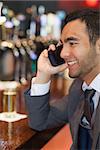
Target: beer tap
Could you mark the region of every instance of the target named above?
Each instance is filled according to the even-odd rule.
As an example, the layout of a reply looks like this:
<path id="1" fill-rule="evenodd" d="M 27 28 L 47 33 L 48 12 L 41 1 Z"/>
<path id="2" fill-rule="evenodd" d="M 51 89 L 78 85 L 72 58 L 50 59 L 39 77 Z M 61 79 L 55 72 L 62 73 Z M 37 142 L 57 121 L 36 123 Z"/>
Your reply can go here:
<path id="1" fill-rule="evenodd" d="M 15 64 L 15 60 L 13 52 L 12 47 L 13 46 L 11 42 L 7 41 L 2 41 L 0 45 L 0 72 L 1 70 L 0 76 L 0 80 L 6 81 L 11 80 L 15 79 L 14 78 Z"/>
<path id="2" fill-rule="evenodd" d="M 22 84 L 26 84 L 27 83 L 26 72 L 26 53 L 24 48 L 22 47 L 21 42 L 19 39 L 15 41 L 15 47 L 16 47 L 19 54 L 19 68 L 20 66 L 19 71 L 19 79 Z"/>

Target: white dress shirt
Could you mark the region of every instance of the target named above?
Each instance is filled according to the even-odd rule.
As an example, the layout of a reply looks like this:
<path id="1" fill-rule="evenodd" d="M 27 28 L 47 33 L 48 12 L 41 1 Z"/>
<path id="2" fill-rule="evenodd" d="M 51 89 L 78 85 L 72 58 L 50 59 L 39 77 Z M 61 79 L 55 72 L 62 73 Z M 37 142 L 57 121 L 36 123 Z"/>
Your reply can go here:
<path id="1" fill-rule="evenodd" d="M 82 86 L 83 91 L 85 91 L 87 89 L 92 89 L 96 90 L 95 94 L 94 95 L 92 98 L 92 99 L 94 103 L 94 110 L 96 110 L 97 106 L 99 102 L 100 94 L 100 74 L 98 74 L 90 84 L 89 86 L 84 82 Z M 85 116 L 83 116 L 82 121 L 84 123 L 88 124 L 89 126 L 89 122 L 87 120 Z M 95 113 L 95 111 L 93 112 Z"/>
<path id="2" fill-rule="evenodd" d="M 93 95 L 94 109 L 96 109 L 96 107 L 97 107 L 100 95 L 100 73 L 99 73 L 90 84 L 89 86 L 84 82 L 82 86 L 83 91 L 85 91 L 87 89 L 92 89 L 96 90 L 94 97 Z"/>
<path id="3" fill-rule="evenodd" d="M 94 104 L 94 109 L 96 109 L 96 107 L 97 107 L 100 95 L 100 72 L 94 79 L 89 86 L 84 82 L 82 86 L 83 91 L 85 91 L 87 89 L 95 89 L 96 91 L 96 92 L 93 98 Z M 34 81 L 35 83 L 35 78 L 32 79 L 31 90 L 30 95 L 33 96 L 38 96 L 43 95 L 47 93 L 48 93 L 49 89 L 50 89 L 50 85 L 51 81 L 47 82 L 49 83 L 41 84 L 35 84 Z"/>
<path id="4" fill-rule="evenodd" d="M 99 100 L 100 94 L 100 72 L 94 79 L 89 86 L 84 82 L 82 86 L 83 91 L 85 91 L 87 89 L 92 89 L 96 90 L 94 97 L 93 95 L 94 109 L 96 110 Z M 35 83 L 35 78 L 33 78 L 32 81 L 31 87 L 31 91 L 30 95 L 33 96 L 38 96 L 43 95 L 47 93 L 48 93 L 49 89 L 50 89 L 50 85 L 51 81 L 47 82 L 49 83 L 41 84 L 35 84 L 34 81 Z M 90 123 L 86 120 L 85 115 L 82 120 L 84 122 L 88 124 Z"/>
<path id="5" fill-rule="evenodd" d="M 30 95 L 33 96 L 39 96 L 44 95 L 49 92 L 50 86 L 51 81 L 48 82 L 44 84 L 36 84 L 34 83 L 36 78 L 35 76 L 32 80 L 31 87 Z"/>

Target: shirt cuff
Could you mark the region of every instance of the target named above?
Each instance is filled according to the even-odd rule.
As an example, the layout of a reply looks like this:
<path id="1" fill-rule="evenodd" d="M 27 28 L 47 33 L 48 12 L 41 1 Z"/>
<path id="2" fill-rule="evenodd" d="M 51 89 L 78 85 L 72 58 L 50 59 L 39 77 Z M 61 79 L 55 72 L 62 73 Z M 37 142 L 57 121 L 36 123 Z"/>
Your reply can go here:
<path id="1" fill-rule="evenodd" d="M 36 84 L 34 83 L 36 78 L 35 76 L 32 80 L 30 94 L 32 96 L 39 96 L 44 95 L 49 92 L 50 86 L 51 81 L 48 82 L 44 84 Z"/>

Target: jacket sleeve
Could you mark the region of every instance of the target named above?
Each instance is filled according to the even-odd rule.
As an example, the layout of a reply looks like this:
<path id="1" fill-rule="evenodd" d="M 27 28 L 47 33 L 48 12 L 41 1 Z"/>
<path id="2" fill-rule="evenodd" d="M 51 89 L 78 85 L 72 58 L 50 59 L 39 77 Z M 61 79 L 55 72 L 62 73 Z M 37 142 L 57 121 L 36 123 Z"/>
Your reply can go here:
<path id="1" fill-rule="evenodd" d="M 57 127 L 57 126 L 65 124 L 68 120 L 67 109 L 67 105 L 66 100 L 67 102 L 67 96 L 62 99 L 57 101 L 53 103 L 50 103 L 49 100 L 50 96 L 50 92 L 44 95 L 40 96 L 30 96 L 30 90 L 28 90 L 24 93 L 25 95 L 25 102 L 28 116 L 29 126 L 34 129 L 40 131 L 41 131 L 48 128 Z"/>
<path id="2" fill-rule="evenodd" d="M 57 101 L 53 102 L 55 103 L 50 103 L 49 98 L 50 100 L 50 92 L 44 95 L 40 96 L 30 96 L 30 90 L 27 90 L 25 93 L 25 97 L 26 107 L 28 115 L 29 125 L 30 127 L 36 130 L 41 131 L 45 129 L 59 126 L 69 122 L 69 116 L 73 115 L 73 110 L 74 112 L 75 108 L 77 105 L 76 101 L 77 101 L 79 94 L 81 83 L 79 80 L 75 80 L 72 85 L 69 92 L 69 95 L 65 96 L 61 99 Z"/>

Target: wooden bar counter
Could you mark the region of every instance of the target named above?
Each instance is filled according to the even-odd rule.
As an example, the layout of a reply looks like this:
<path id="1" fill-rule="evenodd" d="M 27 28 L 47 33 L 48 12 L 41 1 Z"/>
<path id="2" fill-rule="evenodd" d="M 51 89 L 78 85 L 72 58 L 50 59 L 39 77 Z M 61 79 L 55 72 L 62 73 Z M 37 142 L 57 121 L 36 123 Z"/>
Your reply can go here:
<path id="1" fill-rule="evenodd" d="M 0 150 L 13 150 L 17 149 L 20 150 L 19 146 L 20 147 L 26 143 L 32 138 L 32 142 L 34 143 L 34 136 L 35 138 L 37 134 L 40 135 L 37 132 L 29 128 L 28 123 L 28 118 L 20 120 L 19 121 L 11 122 L 0 121 Z M 52 95 L 51 96 L 51 100 L 57 100 L 63 96 L 68 92 L 69 81 L 68 81 L 61 76 L 55 76 L 51 85 L 51 91 Z M 23 95 L 25 90 L 29 87 L 29 85 L 27 86 L 22 86 L 20 89 L 19 94 L 17 100 L 17 109 L 18 113 L 28 114 L 27 113 L 25 107 L 24 95 Z M 0 93 L 0 112 L 2 112 L 2 90 Z M 28 150 L 30 150 L 29 148 Z M 51 130 L 50 131 L 51 133 Z"/>
<path id="2" fill-rule="evenodd" d="M 22 119 L 18 121 L 12 122 L 0 121 L 0 150 L 14 150 L 25 143 L 26 142 L 35 134 L 36 134 L 36 131 L 33 131 L 33 130 L 29 128 L 28 123 L 28 119 L 26 118 L 24 119 Z M 21 86 L 18 92 L 17 97 L 17 102 L 16 106 L 17 108 L 17 112 L 22 114 L 26 114 L 24 98 L 24 95 L 23 95 L 26 88 L 28 88 L 28 84 L 27 86 Z M 0 112 L 2 112 L 2 103 L 3 95 L 3 91 L 1 91 L 0 94 Z"/>
<path id="3" fill-rule="evenodd" d="M 12 122 L 8 123 L 3 121 L 0 121 L 0 150 L 14 150 L 23 144 L 31 138 L 36 132 L 32 130 L 28 127 L 27 119 L 22 119 L 24 120 L 17 121 L 13 123 Z"/>

